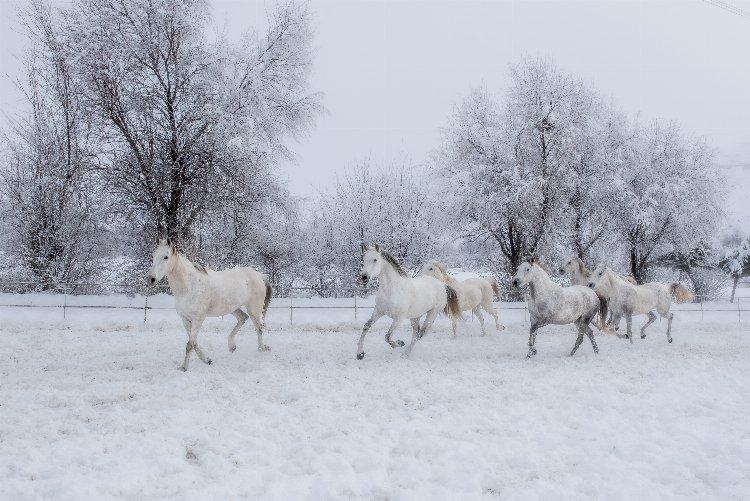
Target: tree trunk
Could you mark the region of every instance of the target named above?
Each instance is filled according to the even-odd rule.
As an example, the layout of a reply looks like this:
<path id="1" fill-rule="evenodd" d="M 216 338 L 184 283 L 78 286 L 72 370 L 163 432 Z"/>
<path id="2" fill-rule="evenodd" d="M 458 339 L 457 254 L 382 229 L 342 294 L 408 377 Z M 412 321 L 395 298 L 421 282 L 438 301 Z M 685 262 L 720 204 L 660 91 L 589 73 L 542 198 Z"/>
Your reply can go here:
<path id="1" fill-rule="evenodd" d="M 733 303 L 734 301 L 736 290 L 740 277 L 739 275 L 735 275 L 733 278 L 733 282 L 730 300 L 730 303 Z"/>

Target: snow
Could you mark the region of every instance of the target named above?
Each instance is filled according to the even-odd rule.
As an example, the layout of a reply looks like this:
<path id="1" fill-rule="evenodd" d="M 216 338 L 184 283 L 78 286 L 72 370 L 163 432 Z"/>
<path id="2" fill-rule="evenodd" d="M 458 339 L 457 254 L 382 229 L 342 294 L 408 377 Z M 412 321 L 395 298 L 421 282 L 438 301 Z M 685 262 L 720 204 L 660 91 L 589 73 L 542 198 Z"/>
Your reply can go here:
<path id="1" fill-rule="evenodd" d="M 235 354 L 227 351 L 226 340 L 231 318 L 208 320 L 198 341 L 215 363 L 207 367 L 194 357 L 188 373 L 178 371 L 186 338 L 174 311 L 153 310 L 144 324 L 141 310 L 68 310 L 64 320 L 60 309 L 0 307 L 0 496 L 4 499 L 61 498 L 257 498 L 274 499 L 373 498 L 391 499 L 458 498 L 646 498 L 741 499 L 750 494 L 750 339 L 748 323 L 725 311 L 701 317 L 695 312 L 677 312 L 673 330 L 674 344 L 666 344 L 663 321 L 655 323 L 648 338 L 631 343 L 598 334 L 599 356 L 585 343 L 574 358 L 566 357 L 574 341 L 572 327 L 544 328 L 537 337 L 538 356 L 526 361 L 527 328 L 521 309 L 500 313 L 508 328 L 481 338 L 477 322 L 467 322 L 457 340 L 450 339 L 448 322 L 442 318 L 406 361 L 384 343 L 385 321 L 377 323 L 365 343 L 366 359 L 355 361 L 356 339 L 364 314 L 354 323 L 351 310 L 302 310 L 294 326 L 288 326 L 287 309 L 272 310 L 268 340 L 273 352 L 258 353 L 251 329 L 242 329 Z M 395 337 L 408 339 L 406 322 Z"/>

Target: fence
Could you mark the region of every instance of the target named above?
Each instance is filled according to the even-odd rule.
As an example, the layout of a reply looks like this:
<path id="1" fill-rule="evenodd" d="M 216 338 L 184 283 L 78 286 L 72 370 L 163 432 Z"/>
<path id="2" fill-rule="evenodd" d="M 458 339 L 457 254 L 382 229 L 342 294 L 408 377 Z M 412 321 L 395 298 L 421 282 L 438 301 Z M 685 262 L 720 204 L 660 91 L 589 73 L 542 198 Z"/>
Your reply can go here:
<path id="1" fill-rule="evenodd" d="M 155 310 L 173 310 L 174 306 L 153 304 L 153 294 L 142 295 L 137 293 L 146 289 L 143 285 L 118 283 L 67 283 L 57 284 L 63 292 L 43 294 L 44 301 L 21 301 L 22 298 L 35 298 L 27 293 L 5 292 L 9 290 L 26 291 L 34 287 L 41 287 L 42 284 L 34 282 L 0 282 L 0 308 L 53 308 L 62 310 L 63 318 L 67 318 L 69 309 L 110 309 L 143 310 L 143 322 L 148 321 L 148 312 Z M 310 287 L 291 287 L 286 290 L 299 295 L 292 294 L 284 298 L 276 298 L 268 308 L 272 310 L 288 310 L 289 325 L 294 325 L 295 317 L 295 310 L 349 310 L 353 312 L 353 320 L 359 320 L 360 313 L 373 307 L 368 298 L 373 293 L 360 289 L 350 289 L 351 296 L 330 298 L 316 298 L 320 300 L 332 299 L 339 300 L 348 300 L 352 304 L 307 304 L 304 300 L 310 300 L 315 294 L 315 289 Z M 718 313 L 736 315 L 738 323 L 742 323 L 742 314 L 750 312 L 744 305 L 750 303 L 749 298 L 735 297 L 735 303 L 731 303 L 727 300 L 681 304 L 675 307 L 675 311 L 699 314 L 702 322 L 706 313 Z M 119 297 L 115 294 L 84 295 L 71 292 L 87 289 L 91 290 L 124 291 L 129 304 L 98 304 L 94 299 Z M 501 310 L 523 310 L 525 321 L 528 313 L 527 303 L 494 302 L 495 307 Z M 149 287 L 150 291 L 168 292 L 168 285 Z M 88 304 L 81 304 L 80 299 L 91 298 Z M 152 304 L 148 304 L 151 297 Z"/>

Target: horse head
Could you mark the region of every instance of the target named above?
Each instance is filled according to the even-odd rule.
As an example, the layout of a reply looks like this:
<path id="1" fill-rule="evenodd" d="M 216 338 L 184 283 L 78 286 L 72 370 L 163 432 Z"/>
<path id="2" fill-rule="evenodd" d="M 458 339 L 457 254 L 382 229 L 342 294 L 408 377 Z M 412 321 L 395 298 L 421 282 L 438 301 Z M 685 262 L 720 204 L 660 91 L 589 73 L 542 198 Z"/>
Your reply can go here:
<path id="1" fill-rule="evenodd" d="M 153 253 L 152 260 L 152 265 L 148 274 L 148 284 L 153 285 L 162 280 L 167 273 L 171 270 L 177 255 L 177 249 L 173 242 L 168 238 L 159 238 L 157 241 L 157 246 Z"/>
<path id="2" fill-rule="evenodd" d="M 419 274 L 422 275 L 432 276 L 433 277 L 446 283 L 448 278 L 447 269 L 444 264 L 434 260 L 431 260 L 424 264 Z"/>
<path id="3" fill-rule="evenodd" d="M 589 275 L 587 283 L 588 287 L 592 289 L 596 289 L 602 281 L 606 275 L 609 269 L 606 264 L 600 263 Z"/>

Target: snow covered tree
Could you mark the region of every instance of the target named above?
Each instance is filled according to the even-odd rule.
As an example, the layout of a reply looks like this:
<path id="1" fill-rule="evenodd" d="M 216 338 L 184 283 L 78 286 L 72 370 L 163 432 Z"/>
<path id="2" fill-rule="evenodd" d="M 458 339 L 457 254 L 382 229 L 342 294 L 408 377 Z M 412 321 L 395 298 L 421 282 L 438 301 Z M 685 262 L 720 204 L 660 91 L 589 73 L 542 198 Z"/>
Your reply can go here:
<path id="1" fill-rule="evenodd" d="M 456 108 L 442 134 L 442 143 L 435 153 L 436 172 L 448 176 L 444 188 L 458 220 L 462 223 L 464 236 L 472 240 L 493 240 L 507 273 L 511 274 L 528 255 L 545 250 L 549 252 L 558 241 L 572 242 L 576 252 L 584 256 L 604 232 L 596 226 L 606 218 L 599 208 L 607 192 L 601 189 L 606 173 L 601 136 L 614 137 L 603 120 L 599 122 L 601 104 L 597 96 L 580 82 L 563 72 L 546 60 L 528 59 L 511 69 L 512 85 L 502 101 L 497 101 L 485 90 L 474 90 L 467 99 Z"/>
<path id="2" fill-rule="evenodd" d="M 332 286 L 340 290 L 356 287 L 356 276 L 361 264 L 361 253 L 360 248 L 362 243 L 377 243 L 402 262 L 406 269 L 414 269 L 427 259 L 438 257 L 438 251 L 441 246 L 444 228 L 444 218 L 437 198 L 427 179 L 413 168 L 405 166 L 395 166 L 385 169 L 377 169 L 368 162 L 362 162 L 347 170 L 331 192 L 320 193 L 308 230 L 310 234 L 307 238 L 317 243 L 320 249 L 311 255 L 311 260 L 306 263 L 308 281 L 317 288 Z M 329 272 L 334 278 L 326 278 Z M 324 255 L 329 252 L 328 260 Z"/>
<path id="3" fill-rule="evenodd" d="M 723 212 L 721 201 L 722 185 L 713 163 L 711 151 L 704 141 L 686 139 L 676 124 L 655 122 L 645 128 L 635 125 L 625 146 L 619 176 L 613 179 L 616 210 L 615 233 L 626 243 L 631 275 L 640 283 L 646 281 L 650 270 L 659 257 L 670 252 L 688 252 L 712 235 Z"/>
<path id="4" fill-rule="evenodd" d="M 101 206 L 98 201 L 100 194 L 93 172 L 93 152 L 90 137 L 91 116 L 80 98 L 80 89 L 72 74 L 70 47 L 60 42 L 46 5 L 34 2 L 21 15 L 30 40 L 34 42 L 25 59 L 26 81 L 19 83 L 29 109 L 13 120 L 5 133 L 5 161 L 2 168 L 3 218 L 8 224 L 8 243 L 11 254 L 20 258 L 35 280 L 41 282 L 43 289 L 57 289 L 62 282 L 89 281 L 96 270 L 96 263 L 102 252 L 101 241 L 104 233 L 98 217 Z"/>
<path id="5" fill-rule="evenodd" d="M 717 298 L 724 288 L 725 280 L 718 271 L 718 265 L 715 251 L 710 243 L 700 242 L 697 246 L 686 251 L 674 250 L 660 257 L 656 261 L 657 265 L 665 266 L 677 271 L 691 281 L 698 301 L 700 302 Z"/>
<path id="6" fill-rule="evenodd" d="M 71 8 L 62 12 L 67 41 L 77 51 L 76 72 L 85 85 L 88 104 L 98 113 L 102 141 L 107 145 L 109 154 L 100 164 L 119 213 L 130 218 L 136 212 L 145 222 L 145 242 L 157 232 L 188 243 L 193 237 L 192 229 L 201 216 L 226 203 L 244 203 L 236 197 L 239 186 L 244 194 L 261 197 L 274 191 L 275 179 L 269 173 L 279 158 L 292 154 L 284 140 L 305 134 L 321 110 L 319 96 L 309 91 L 308 80 L 312 62 L 310 16 L 306 7 L 287 3 L 275 9 L 264 37 L 249 33 L 236 45 L 221 37 L 213 42 L 206 37 L 210 6 L 201 0 L 75 0 Z"/>
<path id="7" fill-rule="evenodd" d="M 724 255 L 719 264 L 724 272 L 730 276 L 732 283 L 732 288 L 730 302 L 734 301 L 737 285 L 742 278 L 750 276 L 750 237 L 746 236 L 735 230 L 725 237 L 722 242 L 724 250 Z"/>

